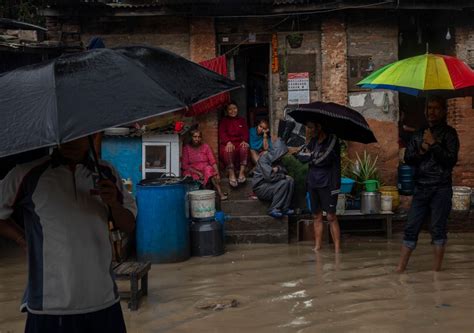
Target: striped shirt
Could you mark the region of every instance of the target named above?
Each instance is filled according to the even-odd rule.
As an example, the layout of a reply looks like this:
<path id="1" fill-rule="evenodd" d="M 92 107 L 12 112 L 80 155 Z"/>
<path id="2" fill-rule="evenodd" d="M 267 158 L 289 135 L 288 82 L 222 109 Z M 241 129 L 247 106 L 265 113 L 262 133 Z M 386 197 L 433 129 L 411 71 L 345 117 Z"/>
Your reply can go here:
<path id="1" fill-rule="evenodd" d="M 8 219 L 15 211 L 23 217 L 28 248 L 28 259 L 29 271 L 27 285 L 21 307 L 22 311 L 27 310 L 32 313 L 59 315 L 87 313 L 102 310 L 118 302 L 119 298 L 112 271 L 112 251 L 109 237 L 108 222 L 109 213 L 107 206 L 93 190 L 94 182 L 90 161 L 78 164 L 73 168 L 60 162 L 56 158 L 49 156 L 39 160 L 15 167 L 0 183 L 0 219 Z M 114 181 L 119 191 L 119 197 L 124 207 L 136 215 L 136 206 L 134 200 L 127 191 L 123 190 L 121 180 L 114 168 L 105 162 L 100 161 L 101 170 L 108 179 Z"/>

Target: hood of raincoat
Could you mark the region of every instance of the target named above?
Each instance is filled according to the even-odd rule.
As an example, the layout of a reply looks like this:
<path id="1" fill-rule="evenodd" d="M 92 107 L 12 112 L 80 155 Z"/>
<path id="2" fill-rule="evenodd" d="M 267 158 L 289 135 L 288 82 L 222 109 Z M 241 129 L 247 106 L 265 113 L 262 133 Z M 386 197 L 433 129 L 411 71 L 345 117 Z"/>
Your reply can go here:
<path id="1" fill-rule="evenodd" d="M 258 159 L 257 163 L 252 180 L 253 189 L 265 183 L 273 183 L 286 178 L 286 170 L 282 167 L 278 167 L 275 171 L 273 166 L 278 164 L 278 161 L 288 152 L 288 148 L 282 140 L 278 139 L 278 140 L 272 143 L 272 147 Z"/>
<path id="2" fill-rule="evenodd" d="M 288 148 L 284 142 L 279 139 L 272 143 L 272 147 L 269 149 L 268 153 L 270 161 L 273 163 L 277 161 L 281 158 L 286 154 L 288 153 Z"/>

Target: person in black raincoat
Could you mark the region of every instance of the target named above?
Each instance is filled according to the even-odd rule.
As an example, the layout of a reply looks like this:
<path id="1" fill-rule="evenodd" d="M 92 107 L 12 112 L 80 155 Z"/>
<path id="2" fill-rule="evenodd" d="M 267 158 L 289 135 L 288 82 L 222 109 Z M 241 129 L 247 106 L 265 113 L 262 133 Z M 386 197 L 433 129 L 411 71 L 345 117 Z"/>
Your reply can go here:
<path id="1" fill-rule="evenodd" d="M 279 139 L 273 143 L 272 147 L 259 158 L 253 175 L 252 188 L 258 199 L 265 201 L 272 201 L 267 213 L 274 218 L 280 218 L 284 216 L 293 214 L 293 210 L 289 208 L 292 199 L 294 187 L 294 179 L 287 174 L 287 170 L 279 163 L 284 155 L 288 154 L 288 147 Z"/>

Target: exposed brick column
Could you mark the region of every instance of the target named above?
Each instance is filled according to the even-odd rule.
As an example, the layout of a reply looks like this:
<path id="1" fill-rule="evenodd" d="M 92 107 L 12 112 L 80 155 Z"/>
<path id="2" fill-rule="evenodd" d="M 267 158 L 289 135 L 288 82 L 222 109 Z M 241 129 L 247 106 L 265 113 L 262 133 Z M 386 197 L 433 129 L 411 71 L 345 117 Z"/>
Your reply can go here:
<path id="1" fill-rule="evenodd" d="M 347 95 L 348 91 L 347 84 L 347 37 L 345 24 L 342 17 L 336 17 L 323 20 L 321 27 L 322 34 L 321 37 L 322 64 L 322 97 L 323 101 L 329 101 L 341 104 L 346 105 L 347 101 Z"/>
<path id="2" fill-rule="evenodd" d="M 455 48 L 456 56 L 461 59 L 465 61 L 467 61 L 468 55 L 468 49 L 473 46 L 474 42 L 472 32 L 470 36 L 470 28 L 468 27 L 456 27 L 455 34 Z"/>
<path id="3" fill-rule="evenodd" d="M 460 185 L 474 187 L 474 154 L 472 153 L 474 150 L 474 144 L 472 128 L 474 127 L 474 113 L 472 97 L 466 97 L 464 98 L 455 98 L 448 100 L 448 124 L 456 129 L 460 140 L 460 149 L 457 164 L 453 171 L 453 181 L 454 185 Z"/>
<path id="4" fill-rule="evenodd" d="M 198 62 L 216 57 L 216 40 L 214 20 L 211 18 L 192 18 L 190 21 L 190 51 L 191 61 Z M 218 154 L 218 119 L 217 112 L 213 112 L 197 117 L 199 128 L 202 132 L 203 136 L 203 141 L 210 145 L 216 155 Z"/>

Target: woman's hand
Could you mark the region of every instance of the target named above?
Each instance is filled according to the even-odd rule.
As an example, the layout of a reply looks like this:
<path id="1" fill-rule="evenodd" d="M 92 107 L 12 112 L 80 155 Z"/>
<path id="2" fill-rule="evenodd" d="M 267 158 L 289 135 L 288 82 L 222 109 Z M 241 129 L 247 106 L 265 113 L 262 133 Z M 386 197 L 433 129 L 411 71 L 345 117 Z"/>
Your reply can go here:
<path id="1" fill-rule="evenodd" d="M 240 143 L 240 147 L 243 148 L 248 148 L 249 146 L 249 144 L 247 142 L 243 141 Z"/>
<path id="2" fill-rule="evenodd" d="M 230 142 L 228 142 L 225 148 L 226 152 L 230 153 L 234 151 L 235 150 L 235 146 Z"/>

